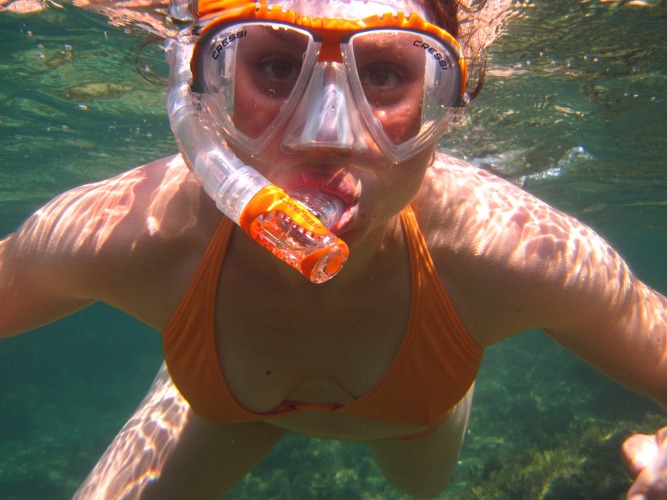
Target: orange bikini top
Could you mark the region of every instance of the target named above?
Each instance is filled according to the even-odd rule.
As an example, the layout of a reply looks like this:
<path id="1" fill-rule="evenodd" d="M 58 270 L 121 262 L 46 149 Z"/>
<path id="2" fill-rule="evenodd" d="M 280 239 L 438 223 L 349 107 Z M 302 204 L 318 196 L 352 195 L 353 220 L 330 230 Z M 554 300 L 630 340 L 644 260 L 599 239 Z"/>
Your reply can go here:
<path id="1" fill-rule="evenodd" d="M 218 423 L 236 423 L 270 419 L 276 416 L 305 411 L 327 411 L 350 414 L 393 422 L 432 427 L 438 424 L 467 392 L 476 377 L 483 352 L 466 331 L 441 283 L 412 210 L 408 207 L 400 213 L 402 227 L 409 249 L 412 289 L 410 314 L 407 329 L 397 355 L 380 381 L 361 397 L 346 405 L 286 402 L 269 413 L 256 413 L 246 410 L 235 401 L 228 388 L 222 372 L 216 349 L 215 320 L 215 304 L 222 264 L 234 225 L 228 218 L 223 219 L 205 253 L 187 292 L 163 332 L 163 352 L 172 380 L 195 412 L 205 420 Z"/>

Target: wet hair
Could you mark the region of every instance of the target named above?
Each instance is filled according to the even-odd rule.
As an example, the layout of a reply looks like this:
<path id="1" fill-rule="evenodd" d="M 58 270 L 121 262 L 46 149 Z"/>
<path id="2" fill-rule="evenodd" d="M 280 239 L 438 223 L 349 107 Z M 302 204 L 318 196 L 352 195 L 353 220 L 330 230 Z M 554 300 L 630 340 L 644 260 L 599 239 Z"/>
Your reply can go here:
<path id="1" fill-rule="evenodd" d="M 439 26 L 444 29 L 454 37 L 458 39 L 460 28 L 458 14 L 460 6 L 458 0 L 433 0 L 429 1 L 425 1 L 424 6 L 430 18 Z"/>

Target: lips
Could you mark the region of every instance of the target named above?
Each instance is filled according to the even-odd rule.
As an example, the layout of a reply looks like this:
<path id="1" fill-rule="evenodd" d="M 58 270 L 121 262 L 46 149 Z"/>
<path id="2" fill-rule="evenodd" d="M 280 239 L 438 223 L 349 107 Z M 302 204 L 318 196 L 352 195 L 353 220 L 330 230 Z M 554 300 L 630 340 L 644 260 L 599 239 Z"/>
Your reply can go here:
<path id="1" fill-rule="evenodd" d="M 300 172 L 298 176 L 288 181 L 288 190 L 303 186 L 314 188 L 337 196 L 347 205 L 357 204 L 361 190 L 359 182 L 353 175 L 341 168 L 333 172 L 330 170 L 321 171 L 309 169 Z"/>
<path id="2" fill-rule="evenodd" d="M 356 212 L 361 193 L 361 183 L 344 167 L 333 168 L 329 167 L 325 169 L 314 167 L 310 168 L 304 168 L 284 179 L 279 185 L 288 191 L 304 186 L 328 193 L 337 197 L 344 203 L 344 210 L 342 216 L 330 229 L 335 233 L 342 231 L 349 223 Z"/>

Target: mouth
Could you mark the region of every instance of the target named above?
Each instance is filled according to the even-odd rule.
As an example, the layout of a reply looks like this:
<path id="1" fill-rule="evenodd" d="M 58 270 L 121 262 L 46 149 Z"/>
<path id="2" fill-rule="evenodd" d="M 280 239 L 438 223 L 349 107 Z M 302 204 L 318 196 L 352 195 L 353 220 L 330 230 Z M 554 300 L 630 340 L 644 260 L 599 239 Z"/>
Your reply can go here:
<path id="1" fill-rule="evenodd" d="M 358 210 L 358 205 L 361 194 L 361 183 L 343 167 L 337 170 L 319 170 L 315 168 L 300 171 L 297 175 L 285 180 L 281 185 L 288 192 L 304 187 L 320 191 L 336 198 L 342 203 L 343 209 L 340 217 L 329 229 L 336 234 L 344 230 L 351 221 Z"/>

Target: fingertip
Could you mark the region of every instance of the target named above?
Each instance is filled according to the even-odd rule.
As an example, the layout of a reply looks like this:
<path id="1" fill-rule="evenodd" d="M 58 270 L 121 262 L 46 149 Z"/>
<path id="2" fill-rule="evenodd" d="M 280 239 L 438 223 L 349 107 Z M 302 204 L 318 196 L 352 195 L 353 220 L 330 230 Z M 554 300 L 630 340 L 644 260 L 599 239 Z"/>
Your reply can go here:
<path id="1" fill-rule="evenodd" d="M 667 426 L 662 428 L 656 433 L 656 439 L 659 445 L 661 445 L 667 442 Z"/>
<path id="2" fill-rule="evenodd" d="M 655 459 L 658 453 L 658 445 L 656 439 L 651 436 L 639 435 L 635 435 L 627 439 L 622 446 L 622 455 L 626 465 L 635 476 L 637 475 Z"/>

